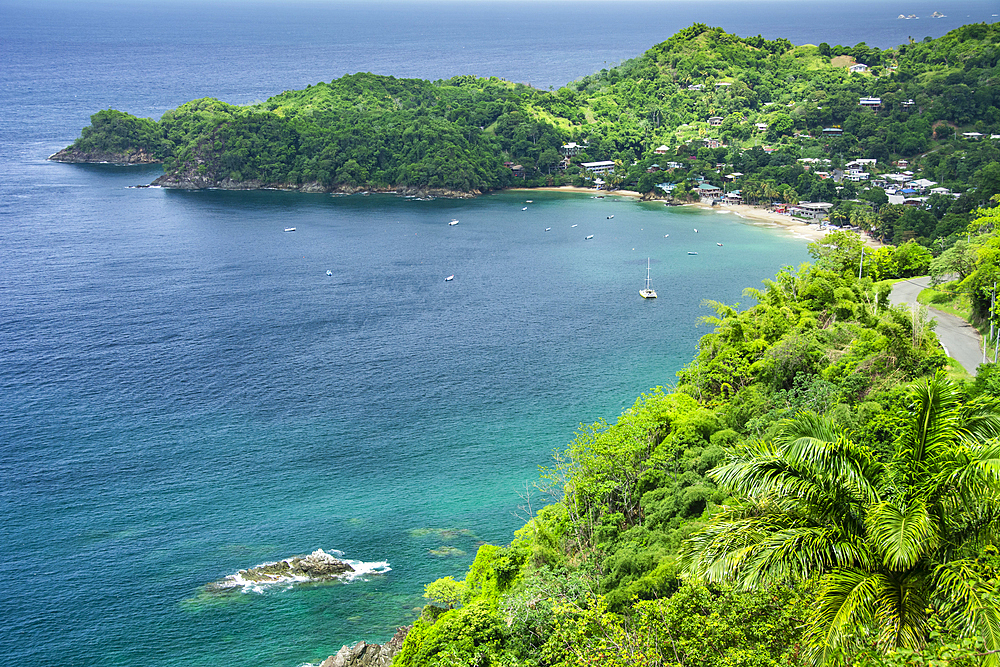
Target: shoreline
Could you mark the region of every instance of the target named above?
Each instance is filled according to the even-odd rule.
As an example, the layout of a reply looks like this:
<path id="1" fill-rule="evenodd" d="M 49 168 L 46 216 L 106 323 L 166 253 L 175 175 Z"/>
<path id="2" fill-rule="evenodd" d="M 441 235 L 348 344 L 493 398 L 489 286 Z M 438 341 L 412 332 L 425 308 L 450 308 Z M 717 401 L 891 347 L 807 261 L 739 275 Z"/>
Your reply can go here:
<path id="1" fill-rule="evenodd" d="M 821 229 L 817 224 L 809 223 L 787 215 L 777 213 L 746 204 L 721 204 L 714 206 L 699 202 L 678 205 L 687 208 L 694 208 L 721 213 L 732 213 L 747 223 L 759 226 L 780 229 L 794 237 L 811 242 L 819 241 L 829 233 L 829 229 Z M 605 197 L 618 195 L 642 200 L 642 194 L 635 191 L 625 190 L 608 191 L 574 186 L 548 186 L 535 188 L 508 188 L 507 191 L 515 191 L 528 192 L 533 191 L 566 192 L 589 194 L 602 193 Z M 882 243 L 862 234 L 865 245 L 871 248 L 882 247 Z M 654 199 L 642 201 L 657 202 L 664 200 Z"/>

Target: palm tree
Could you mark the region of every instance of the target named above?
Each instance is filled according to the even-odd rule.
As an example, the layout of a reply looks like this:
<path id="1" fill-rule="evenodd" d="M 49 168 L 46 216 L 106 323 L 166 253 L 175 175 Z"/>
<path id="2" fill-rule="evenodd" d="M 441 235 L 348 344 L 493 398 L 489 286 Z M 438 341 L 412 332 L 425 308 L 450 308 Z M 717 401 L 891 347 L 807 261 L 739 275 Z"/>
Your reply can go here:
<path id="1" fill-rule="evenodd" d="M 1000 519 L 1000 408 L 995 401 L 960 402 L 958 389 L 942 375 L 911 387 L 907 422 L 893 457 L 883 465 L 864 446 L 851 442 L 831 421 L 808 412 L 786 421 L 774 442 L 757 441 L 742 448 L 731 462 L 712 471 L 713 479 L 739 501 L 723 509 L 709 527 L 686 542 L 683 556 L 689 572 L 711 581 L 731 581 L 750 589 L 769 581 L 819 578 L 818 598 L 805 636 L 814 664 L 824 664 L 873 646 L 883 652 L 900 647 L 918 649 L 926 643 L 932 614 L 942 619 L 954 634 L 981 640 L 985 665 L 1000 665 L 1000 602 L 996 582 L 987 580 L 980 557 L 984 547 L 997 544 Z"/>

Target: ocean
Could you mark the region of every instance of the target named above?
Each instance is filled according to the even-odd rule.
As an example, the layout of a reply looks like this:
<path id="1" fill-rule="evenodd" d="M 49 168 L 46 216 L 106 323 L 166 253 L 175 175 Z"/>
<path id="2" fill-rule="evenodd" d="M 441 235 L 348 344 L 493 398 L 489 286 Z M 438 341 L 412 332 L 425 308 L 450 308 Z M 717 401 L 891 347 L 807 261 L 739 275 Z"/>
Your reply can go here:
<path id="1" fill-rule="evenodd" d="M 45 158 L 74 140 L 95 110 L 111 107 L 151 118 L 199 96 L 243 104 L 357 70 L 432 80 L 470 72 L 555 87 L 635 55 L 697 19 L 739 33 L 811 42 L 888 46 L 991 17 L 993 3 L 846 3 L 835 11 L 820 3 L 366 4 L 2 3 L 0 7 L 0 100 L 0 355 L 0 605 L 0 653 L 5 664 L 123 665 L 291 667 L 317 663 L 347 642 L 384 640 L 419 612 L 424 584 L 444 575 L 462 577 L 481 542 L 506 544 L 525 519 L 526 492 L 553 451 L 570 443 L 579 424 L 614 418 L 650 387 L 670 386 L 705 332 L 703 299 L 746 303 L 741 290 L 808 258 L 805 241 L 719 213 L 676 209 L 615 197 L 512 191 L 466 200 L 421 201 L 384 195 L 340 197 L 274 192 L 183 192 L 131 187 L 153 181 L 160 168 L 51 164 Z M 211 590 L 205 586 L 249 566 L 319 549 L 340 552 L 363 572 L 346 583 Z M 658 300 L 641 300 L 648 257 Z M 898 13 L 927 15 L 937 9 L 950 17 L 899 22 Z"/>

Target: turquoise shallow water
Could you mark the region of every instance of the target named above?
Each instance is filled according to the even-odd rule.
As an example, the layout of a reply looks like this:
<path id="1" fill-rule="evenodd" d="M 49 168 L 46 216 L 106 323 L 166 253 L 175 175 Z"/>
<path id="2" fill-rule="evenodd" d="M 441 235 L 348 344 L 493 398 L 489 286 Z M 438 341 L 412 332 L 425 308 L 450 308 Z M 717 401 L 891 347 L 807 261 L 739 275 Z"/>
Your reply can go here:
<path id="1" fill-rule="evenodd" d="M 91 113 L 108 106 L 151 117 L 205 94 L 241 104 L 354 71 L 435 78 L 472 72 L 555 86 L 637 53 L 697 19 L 743 34 L 886 46 L 906 40 L 887 5 L 859 3 L 830 22 L 805 3 L 760 4 L 754 12 L 725 11 L 726 3 L 618 3 L 618 12 L 644 20 L 608 21 L 604 5 L 523 4 L 334 6 L 318 3 L 183 5 L 0 2 L 0 52 L 3 56 L 0 126 L 0 545 L 0 655 L 4 664 L 292 667 L 321 660 L 347 642 L 385 639 L 415 615 L 424 583 L 445 575 L 462 576 L 480 542 L 506 543 L 520 523 L 518 493 L 581 422 L 613 418 L 647 388 L 668 383 L 695 351 L 702 298 L 740 302 L 742 289 L 807 256 L 804 242 L 718 214 L 576 195 L 509 192 L 463 201 L 259 193 L 175 192 L 127 187 L 154 180 L 158 169 L 55 165 L 44 158 L 73 141 Z M 251 565 L 316 549 L 341 550 L 348 559 L 390 563 L 390 573 L 344 584 L 207 596 L 204 585 Z M 975 15 L 925 24 L 917 38 L 972 20 L 987 20 L 993 3 L 970 2 L 946 13 Z M 640 300 L 648 256 L 659 299 Z"/>

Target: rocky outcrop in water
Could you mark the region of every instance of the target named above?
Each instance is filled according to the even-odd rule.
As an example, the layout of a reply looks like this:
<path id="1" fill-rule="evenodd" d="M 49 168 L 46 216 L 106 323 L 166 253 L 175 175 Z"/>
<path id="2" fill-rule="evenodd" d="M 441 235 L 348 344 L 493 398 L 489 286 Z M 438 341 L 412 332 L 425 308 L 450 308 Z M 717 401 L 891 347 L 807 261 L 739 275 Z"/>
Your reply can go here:
<path id="1" fill-rule="evenodd" d="M 396 654 L 400 651 L 406 636 L 412 626 L 398 628 L 391 640 L 382 645 L 376 644 L 369 644 L 363 641 L 359 642 L 352 647 L 344 645 L 337 654 L 329 657 L 321 663 L 320 667 L 388 667 Z"/>
<path id="2" fill-rule="evenodd" d="M 239 577 L 246 582 L 256 582 L 267 583 L 286 578 L 304 577 L 313 580 L 322 580 L 335 578 L 346 573 L 355 571 L 351 565 L 338 559 L 319 548 L 308 556 L 297 556 L 273 563 L 266 564 L 244 570 L 239 570 Z"/>
<path id="3" fill-rule="evenodd" d="M 49 160 L 66 163 L 99 163 L 122 164 L 154 164 L 162 162 L 143 149 L 121 152 L 84 152 L 70 146 L 50 156 Z"/>

